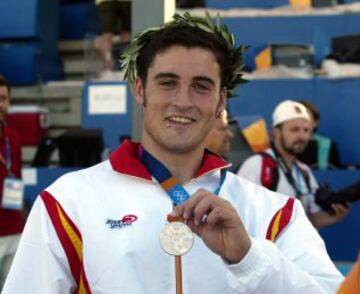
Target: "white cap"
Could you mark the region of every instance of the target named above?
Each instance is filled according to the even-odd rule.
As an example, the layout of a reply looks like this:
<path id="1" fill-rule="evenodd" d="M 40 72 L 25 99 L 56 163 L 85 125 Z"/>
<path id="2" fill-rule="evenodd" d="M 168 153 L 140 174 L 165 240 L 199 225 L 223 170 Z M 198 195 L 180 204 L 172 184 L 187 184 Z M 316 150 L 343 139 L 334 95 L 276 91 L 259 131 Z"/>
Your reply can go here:
<path id="1" fill-rule="evenodd" d="M 310 116 L 305 106 L 298 102 L 290 100 L 286 100 L 282 102 L 281 102 L 275 109 L 273 113 L 273 122 L 272 126 L 274 127 L 280 124 L 289 120 L 296 119 L 300 119 L 298 118 L 304 119 L 310 122 L 311 120 Z"/>

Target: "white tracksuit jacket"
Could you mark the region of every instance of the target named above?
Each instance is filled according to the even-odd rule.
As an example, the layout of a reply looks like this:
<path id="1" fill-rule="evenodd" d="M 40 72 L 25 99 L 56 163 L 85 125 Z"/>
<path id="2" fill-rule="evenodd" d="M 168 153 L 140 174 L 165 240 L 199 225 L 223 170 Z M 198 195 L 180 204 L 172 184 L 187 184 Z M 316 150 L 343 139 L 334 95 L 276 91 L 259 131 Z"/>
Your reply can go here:
<path id="1" fill-rule="evenodd" d="M 45 293 L 117 293 L 136 294 L 140 293 L 175 294 L 175 273 L 174 258 L 163 252 L 159 244 L 159 234 L 166 222 L 167 214 L 173 209 L 170 198 L 157 182 L 151 178 L 136 156 L 136 144 L 126 141 L 108 160 L 90 168 L 62 176 L 37 198 L 28 220 L 11 270 L 3 290 L 3 294 Z M 287 197 L 269 191 L 228 172 L 218 196 L 231 202 L 238 212 L 251 238 L 251 249 L 239 264 L 229 265 L 206 247 L 200 238 L 196 237 L 192 250 L 182 257 L 183 293 L 199 294 L 254 293 L 302 293 L 306 294 L 335 293 L 343 278 L 328 257 L 323 241 L 306 217 L 300 203 L 296 200 L 290 212 L 289 222 L 280 232 L 274 242 L 267 240 L 266 236 L 275 214 L 289 201 Z M 220 171 L 226 164 L 214 155 L 204 156 L 204 164 L 195 178 L 184 186 L 191 195 L 201 187 L 214 192 L 219 185 Z M 281 220 L 277 224 L 281 227 Z"/>

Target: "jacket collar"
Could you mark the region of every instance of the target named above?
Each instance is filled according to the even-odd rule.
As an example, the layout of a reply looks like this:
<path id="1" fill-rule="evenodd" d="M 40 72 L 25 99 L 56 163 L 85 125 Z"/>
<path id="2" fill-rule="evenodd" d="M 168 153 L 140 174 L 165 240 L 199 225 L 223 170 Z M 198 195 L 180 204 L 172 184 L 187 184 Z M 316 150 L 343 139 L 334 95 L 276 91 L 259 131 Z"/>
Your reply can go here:
<path id="1" fill-rule="evenodd" d="M 141 178 L 147 180 L 152 180 L 152 176 L 139 159 L 140 155 L 139 153 L 141 149 L 141 144 L 133 142 L 129 140 L 125 140 L 114 152 L 112 152 L 109 158 L 112 167 L 114 171 L 127 175 L 136 177 Z M 221 169 L 228 167 L 230 165 L 220 157 L 206 150 L 204 153 L 202 164 L 196 174 L 194 178 L 196 178 L 206 174 L 214 170 Z"/>

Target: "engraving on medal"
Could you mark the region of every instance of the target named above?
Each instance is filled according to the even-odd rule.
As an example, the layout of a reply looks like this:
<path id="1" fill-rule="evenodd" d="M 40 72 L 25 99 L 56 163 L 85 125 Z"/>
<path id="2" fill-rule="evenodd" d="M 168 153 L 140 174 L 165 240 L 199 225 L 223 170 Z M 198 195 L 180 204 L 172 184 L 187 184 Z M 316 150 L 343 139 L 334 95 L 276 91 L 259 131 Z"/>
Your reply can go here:
<path id="1" fill-rule="evenodd" d="M 190 228 L 186 224 L 176 221 L 174 222 L 167 223 L 160 233 L 160 244 L 164 251 L 170 255 L 179 256 L 186 254 L 191 248 L 193 244 L 194 239 L 193 234 Z"/>

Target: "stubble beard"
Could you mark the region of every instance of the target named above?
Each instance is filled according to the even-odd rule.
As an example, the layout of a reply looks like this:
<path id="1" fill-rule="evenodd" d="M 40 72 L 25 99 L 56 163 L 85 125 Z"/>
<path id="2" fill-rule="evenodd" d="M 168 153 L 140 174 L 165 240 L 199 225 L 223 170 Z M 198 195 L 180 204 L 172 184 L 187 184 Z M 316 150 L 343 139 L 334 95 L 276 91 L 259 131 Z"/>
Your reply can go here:
<path id="1" fill-rule="evenodd" d="M 295 144 L 299 144 L 296 142 L 292 143 L 292 145 L 288 145 L 283 135 L 281 135 L 280 142 L 283 150 L 287 152 L 289 154 L 293 156 L 297 156 L 301 154 L 305 149 L 307 144 L 303 144 L 301 148 L 295 148 Z"/>

